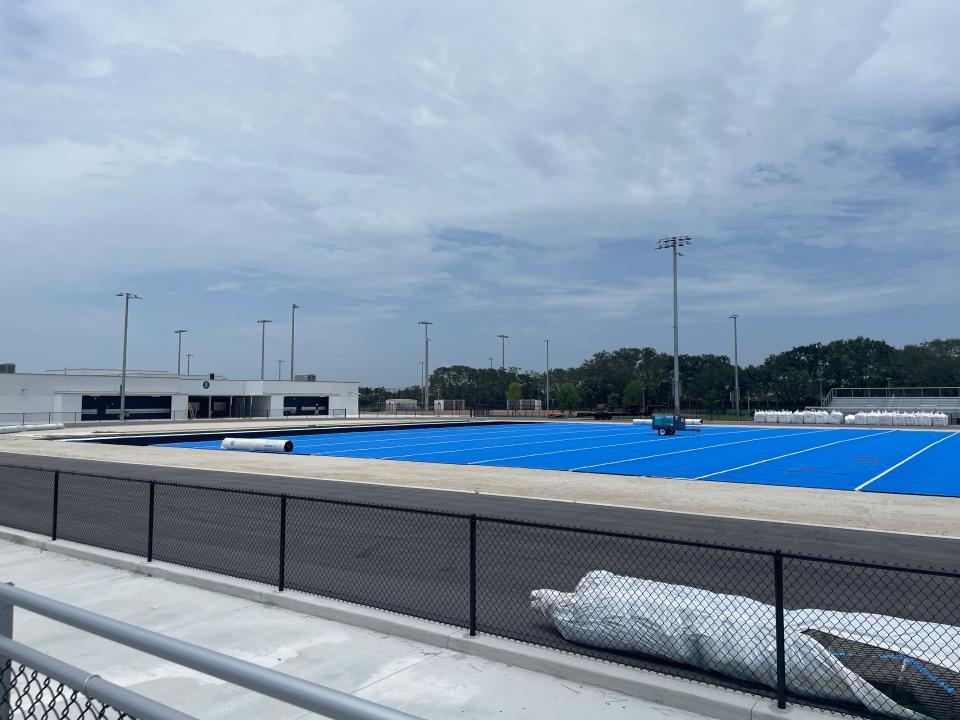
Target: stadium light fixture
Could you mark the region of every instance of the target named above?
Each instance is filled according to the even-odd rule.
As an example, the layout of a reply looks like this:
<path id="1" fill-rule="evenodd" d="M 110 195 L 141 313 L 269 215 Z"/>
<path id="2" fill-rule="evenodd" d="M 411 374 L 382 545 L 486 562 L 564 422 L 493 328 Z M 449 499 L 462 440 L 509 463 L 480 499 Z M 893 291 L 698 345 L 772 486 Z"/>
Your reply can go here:
<path id="1" fill-rule="evenodd" d="M 429 401 L 429 344 L 430 340 L 429 335 L 429 326 L 433 324 L 431 321 L 422 320 L 417 323 L 424 326 L 424 373 L 423 396 L 424 410 L 427 410 Z"/>
<path id="2" fill-rule="evenodd" d="M 550 404 L 550 364 L 549 353 L 550 339 L 544 339 L 546 350 L 546 366 L 545 381 L 546 387 L 545 391 L 546 411 L 549 416 Z"/>
<path id="3" fill-rule="evenodd" d="M 265 380 L 265 331 L 266 325 L 272 323 L 272 320 L 266 319 L 257 320 L 257 324 L 261 324 L 262 330 L 261 357 L 261 380 Z"/>
<path id="4" fill-rule="evenodd" d="M 692 242 L 691 236 L 673 236 L 659 239 L 657 243 L 657 250 L 671 249 L 673 261 L 673 278 L 674 352 L 673 392 L 674 396 L 674 415 L 680 415 L 680 388 L 679 355 L 678 300 L 677 257 L 682 254 L 677 251 Z"/>
<path id="5" fill-rule="evenodd" d="M 187 330 L 183 329 L 179 329 L 174 331 L 178 338 L 178 349 L 177 372 L 178 377 L 181 373 L 182 344 L 182 334 L 188 332 Z"/>
<path id="6" fill-rule="evenodd" d="M 734 342 L 734 365 L 735 385 L 734 390 L 735 412 L 738 422 L 740 419 L 740 397 L 739 374 L 738 351 L 738 328 L 737 324 L 738 318 L 738 314 L 733 314 L 728 318 L 733 320 Z"/>
<path id="7" fill-rule="evenodd" d="M 135 293 L 125 292 L 119 292 L 114 295 L 124 298 L 124 317 L 123 338 L 122 361 L 120 393 L 120 417 L 121 421 L 126 421 L 126 375 L 127 361 L 128 327 L 129 303 L 130 299 L 143 299 Z"/>
<path id="8" fill-rule="evenodd" d="M 295 311 L 301 307 L 294 302 L 291 307 L 291 344 L 289 370 L 290 380 L 294 381 L 294 366 L 295 344 Z"/>

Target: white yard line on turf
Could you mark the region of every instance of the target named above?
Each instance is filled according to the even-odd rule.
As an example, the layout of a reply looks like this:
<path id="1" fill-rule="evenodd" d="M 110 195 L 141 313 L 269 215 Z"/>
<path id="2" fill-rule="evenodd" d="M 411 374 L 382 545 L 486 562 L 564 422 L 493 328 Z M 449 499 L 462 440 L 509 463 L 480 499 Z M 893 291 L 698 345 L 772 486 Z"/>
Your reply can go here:
<path id="1" fill-rule="evenodd" d="M 428 452 L 411 453 L 400 455 L 383 457 L 378 459 L 391 460 L 428 455 L 458 453 L 463 452 L 470 452 L 488 449 L 496 449 L 541 444 L 564 442 L 605 437 L 618 437 L 632 435 L 636 436 L 637 429 L 631 431 L 617 432 L 610 431 L 595 433 L 589 435 L 571 436 L 548 440 L 540 440 L 516 443 L 495 445 Z M 468 442 L 466 439 L 459 442 Z"/>
<path id="2" fill-rule="evenodd" d="M 774 461 L 828 447 L 835 445 L 876 437 L 894 432 L 897 430 L 890 430 L 837 441 L 788 453 L 778 456 L 750 463 L 704 475 L 694 478 L 696 480 L 701 480 L 734 471 Z"/>
<path id="3" fill-rule="evenodd" d="M 673 440 L 677 441 L 685 439 L 693 439 L 693 435 L 688 436 L 674 437 L 670 439 L 657 438 L 646 440 L 595 446 L 584 448 L 577 448 L 529 454 L 484 460 L 467 463 L 467 465 L 476 465 L 494 462 L 567 453 L 574 452 L 584 452 L 612 447 L 619 447 L 633 445 L 645 444 L 653 442 L 669 442 Z M 763 430 L 755 428 L 748 430 L 741 430 L 710 434 L 710 437 L 715 437 L 723 435 L 736 434 L 748 432 L 763 432 Z"/>
<path id="4" fill-rule="evenodd" d="M 330 453 L 344 453 L 361 452 L 367 450 L 394 450 L 398 448 L 431 446 L 438 445 L 448 445 L 455 443 L 476 442 L 478 438 L 460 438 L 456 440 L 433 440 L 426 442 L 405 443 L 401 445 L 370 445 L 366 447 L 358 447 L 350 448 L 334 444 L 327 445 L 325 444 L 317 445 L 309 443 L 302 443 L 296 445 L 298 449 L 313 448 L 319 447 L 323 448 L 330 447 Z M 537 437 L 537 433 L 510 433 L 503 435 L 483 436 L 480 441 L 502 438 L 512 439 L 516 438 Z M 563 436 L 560 440 L 570 439 L 569 433 L 558 433 Z M 601 437 L 604 433 L 596 433 L 595 437 Z M 548 442 L 557 442 L 555 439 Z"/>
<path id="5" fill-rule="evenodd" d="M 607 462 L 572 468 L 571 471 L 579 471 L 599 467 L 626 463 L 636 461 L 679 454 L 709 450 L 715 448 L 762 441 L 772 439 L 787 437 L 797 437 L 798 433 L 788 433 L 788 434 L 772 436 L 766 438 L 762 437 L 744 440 L 718 444 L 684 450 L 650 455 Z M 819 432 L 828 432 L 831 430 L 820 430 L 810 432 L 810 434 L 815 434 Z"/>
<path id="6" fill-rule="evenodd" d="M 905 464 L 932 447 L 953 437 L 957 436 L 960 432 L 954 432 L 933 442 L 914 453 L 908 457 L 866 481 L 854 489 L 854 491 L 860 491 L 875 481 L 881 478 Z"/>

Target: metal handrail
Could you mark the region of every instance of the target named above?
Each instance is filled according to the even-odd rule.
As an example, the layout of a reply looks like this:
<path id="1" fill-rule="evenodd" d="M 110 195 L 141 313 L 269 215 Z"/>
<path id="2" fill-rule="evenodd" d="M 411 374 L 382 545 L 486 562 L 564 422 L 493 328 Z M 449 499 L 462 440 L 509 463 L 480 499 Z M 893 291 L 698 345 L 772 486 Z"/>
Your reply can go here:
<path id="1" fill-rule="evenodd" d="M 418 720 L 415 716 L 374 703 L 337 690 L 325 687 L 204 648 L 85 610 L 10 585 L 0 584 L 0 616 L 4 604 L 15 606 L 183 666 L 335 720 Z M 157 716 L 157 720 L 167 720 L 167 716 Z M 0 629 L 5 623 L 0 618 Z"/>
<path id="2" fill-rule="evenodd" d="M 139 720 L 197 720 L 194 716 L 188 715 L 110 682 L 95 674 L 90 673 L 56 659 L 6 637 L 0 635 L 0 658 L 7 658 L 44 675 L 86 696 L 97 700 Z M 9 708 L 0 705 L 0 719 L 5 720 L 9 717 Z"/>

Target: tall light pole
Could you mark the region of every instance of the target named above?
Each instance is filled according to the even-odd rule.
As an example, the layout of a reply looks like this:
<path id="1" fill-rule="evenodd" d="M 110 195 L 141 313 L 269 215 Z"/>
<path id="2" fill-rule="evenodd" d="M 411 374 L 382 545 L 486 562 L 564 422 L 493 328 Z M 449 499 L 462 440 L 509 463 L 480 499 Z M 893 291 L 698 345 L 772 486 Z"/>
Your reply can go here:
<path id="1" fill-rule="evenodd" d="M 672 249 L 673 267 L 673 289 L 674 339 L 674 372 L 673 376 L 674 414 L 680 416 L 680 389 L 679 356 L 678 299 L 677 276 L 677 262 L 678 254 L 678 249 L 691 243 L 691 238 L 687 236 L 674 236 L 658 240 L 657 249 Z"/>
<path id="2" fill-rule="evenodd" d="M 505 369 L 505 340 L 510 337 L 504 334 L 499 334 L 498 336 L 501 340 L 502 346 L 502 350 L 501 369 Z"/>
<path id="3" fill-rule="evenodd" d="M 550 402 L 550 378 L 549 374 L 550 370 L 549 347 L 550 339 L 544 339 L 546 350 L 546 373 L 545 377 L 546 383 L 546 390 L 545 394 L 546 398 L 546 411 L 549 416 Z"/>
<path id="4" fill-rule="evenodd" d="M 257 324 L 261 324 L 262 330 L 261 359 L 261 380 L 265 380 L 265 330 L 266 324 L 272 323 L 272 320 L 266 319 L 257 320 Z"/>
<path id="5" fill-rule="evenodd" d="M 278 365 L 278 381 L 282 379 L 282 365 L 285 361 L 282 359 L 280 359 L 276 361 Z"/>
<path id="6" fill-rule="evenodd" d="M 191 353 L 187 353 L 186 355 L 187 361 L 187 374 L 189 377 L 190 373 L 190 370 L 191 358 L 195 356 L 195 355 Z"/>
<path id="7" fill-rule="evenodd" d="M 182 345 L 182 334 L 189 331 L 183 329 L 179 329 L 174 331 L 178 338 L 178 349 L 177 372 L 178 377 L 181 372 Z"/>
<path id="8" fill-rule="evenodd" d="M 429 326 L 433 324 L 431 321 L 426 321 L 422 320 L 417 323 L 424 326 L 424 373 L 423 396 L 424 410 L 428 410 L 429 398 Z"/>
<path id="9" fill-rule="evenodd" d="M 735 382 L 734 394 L 735 402 L 735 412 L 738 421 L 740 418 L 740 389 L 739 384 L 738 343 L 738 328 L 737 326 L 738 314 L 733 314 L 728 318 L 733 320 L 734 338 L 734 360 Z"/>
<path id="10" fill-rule="evenodd" d="M 130 299 L 143 299 L 134 293 L 126 292 L 115 293 L 116 297 L 123 297 L 125 302 L 124 309 L 123 348 L 120 393 L 120 417 L 121 421 L 126 421 L 126 379 L 127 357 L 128 322 L 129 306 Z"/>
<path id="11" fill-rule="evenodd" d="M 419 361 L 418 363 L 420 371 L 420 385 L 422 389 L 424 386 L 424 368 L 425 366 L 424 361 Z"/>
<path id="12" fill-rule="evenodd" d="M 491 356 L 490 358 L 489 356 L 490 369 L 493 369 L 493 362 L 494 358 Z"/>
<path id="13" fill-rule="evenodd" d="M 289 365 L 290 371 L 290 380 L 294 381 L 294 365 L 295 343 L 295 312 L 300 306 L 294 303 L 291 307 L 291 340 L 290 361 Z"/>

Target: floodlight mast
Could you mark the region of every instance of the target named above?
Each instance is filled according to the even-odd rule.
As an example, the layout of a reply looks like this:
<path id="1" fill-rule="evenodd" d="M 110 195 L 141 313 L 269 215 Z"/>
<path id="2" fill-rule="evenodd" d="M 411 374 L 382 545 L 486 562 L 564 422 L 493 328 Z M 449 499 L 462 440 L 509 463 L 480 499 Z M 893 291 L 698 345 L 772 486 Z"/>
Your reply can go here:
<path id="1" fill-rule="evenodd" d="M 124 314 L 123 341 L 122 362 L 120 392 L 120 420 L 125 422 L 127 418 L 126 407 L 126 385 L 127 363 L 127 346 L 129 303 L 131 299 L 142 299 L 139 295 L 129 292 L 117 292 L 115 296 L 124 298 Z"/>
<path id="2" fill-rule="evenodd" d="M 740 418 L 740 397 L 739 374 L 738 345 L 738 334 L 737 321 L 739 316 L 735 313 L 728 317 L 733 320 L 734 342 L 734 376 L 735 383 L 734 388 L 735 410 L 736 417 L 739 422 Z"/>
<path id="3" fill-rule="evenodd" d="M 174 331 L 178 338 L 178 350 L 177 371 L 177 375 L 180 376 L 181 372 L 182 344 L 182 334 L 188 332 L 187 330 L 183 329 L 179 329 Z"/>
<path id="4" fill-rule="evenodd" d="M 261 380 L 265 380 L 265 331 L 266 325 L 272 323 L 272 320 L 266 319 L 261 319 L 256 322 L 261 325 L 262 331 L 261 354 Z"/>
<path id="5" fill-rule="evenodd" d="M 417 323 L 424 326 L 424 373 L 423 396 L 424 410 L 427 411 L 429 400 L 429 344 L 430 340 L 429 335 L 429 327 L 434 322 L 422 320 Z"/>
<path id="6" fill-rule="evenodd" d="M 673 381 L 674 415 L 681 415 L 680 402 L 679 348 L 678 291 L 678 248 L 684 247 L 692 242 L 691 236 L 672 236 L 658 240 L 657 250 L 672 249 L 673 267 L 673 284 L 674 344 L 674 370 Z"/>

